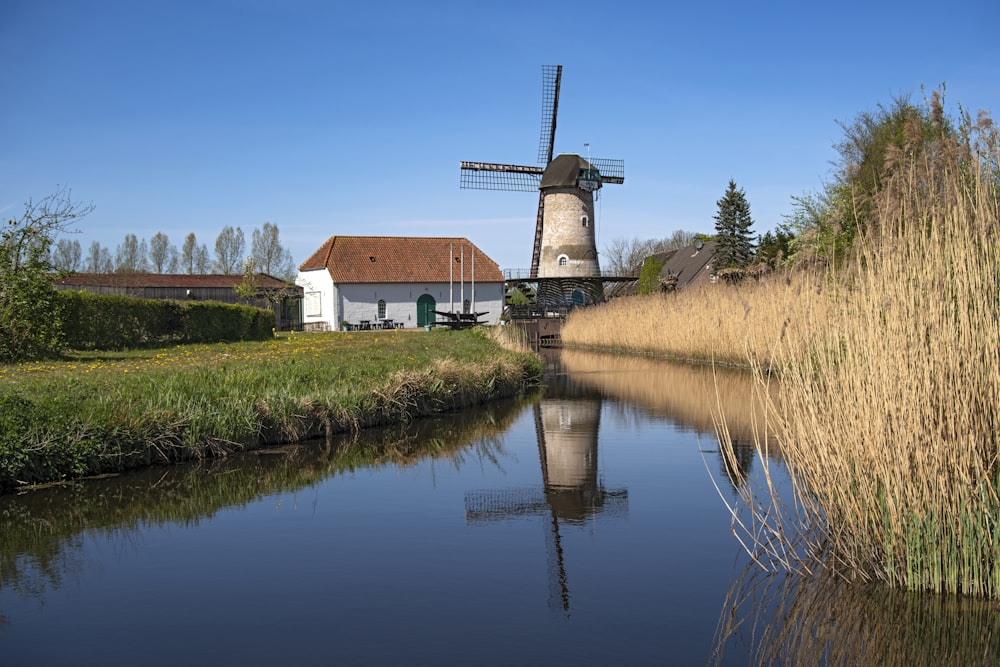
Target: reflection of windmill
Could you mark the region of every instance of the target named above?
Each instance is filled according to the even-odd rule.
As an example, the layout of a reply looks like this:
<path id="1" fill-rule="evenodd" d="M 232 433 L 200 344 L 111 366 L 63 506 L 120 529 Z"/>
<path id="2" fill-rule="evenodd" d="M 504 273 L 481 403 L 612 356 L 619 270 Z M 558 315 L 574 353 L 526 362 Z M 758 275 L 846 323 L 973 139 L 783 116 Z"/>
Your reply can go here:
<path id="1" fill-rule="evenodd" d="M 599 397 L 576 397 L 542 398 L 535 407 L 535 420 L 543 482 L 542 488 L 525 488 L 467 492 L 465 498 L 467 522 L 480 523 L 529 516 L 540 516 L 546 519 L 546 549 L 550 608 L 568 613 L 570 597 L 560 533 L 560 521 L 573 524 L 585 524 L 600 514 L 613 517 L 626 515 L 628 507 L 627 489 L 606 490 L 597 475 L 597 452 L 601 401 Z"/>
<path id="2" fill-rule="evenodd" d="M 517 277 L 539 281 L 538 298 L 540 305 L 555 306 L 573 303 L 585 303 L 603 300 L 603 281 L 594 279 L 601 276 L 596 245 L 594 206 L 594 193 L 605 183 L 621 184 L 625 181 L 623 160 L 592 159 L 573 154 L 562 154 L 553 159 L 562 66 L 543 66 L 543 114 L 538 160 L 545 167 L 462 161 L 461 166 L 461 188 L 520 191 L 540 191 L 530 275 Z"/>

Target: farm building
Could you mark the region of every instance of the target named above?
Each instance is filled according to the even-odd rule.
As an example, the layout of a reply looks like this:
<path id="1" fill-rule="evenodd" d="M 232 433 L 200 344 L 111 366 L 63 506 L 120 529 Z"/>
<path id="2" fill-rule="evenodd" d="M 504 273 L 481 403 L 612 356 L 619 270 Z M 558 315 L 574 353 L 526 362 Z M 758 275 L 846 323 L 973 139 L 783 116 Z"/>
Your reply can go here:
<path id="1" fill-rule="evenodd" d="M 238 296 L 234 289 L 244 281 L 243 275 L 193 274 L 112 273 L 108 274 L 75 273 L 69 276 L 55 280 L 55 288 L 61 290 L 77 290 L 152 299 L 215 301 L 226 303 L 251 305 L 272 310 L 275 315 L 275 325 L 278 330 L 302 329 L 302 289 L 296 285 L 262 273 L 256 274 L 254 281 L 258 296 L 248 302 Z"/>
<path id="2" fill-rule="evenodd" d="M 658 276 L 662 289 L 679 290 L 708 282 L 716 282 L 712 261 L 717 244 L 713 241 L 703 242 L 699 241 L 686 247 L 650 256 L 663 264 Z M 638 280 L 630 282 L 623 282 L 616 286 L 608 293 L 608 297 L 624 296 L 637 293 Z M 642 267 L 638 266 L 634 271 L 634 275 L 639 276 Z"/>
<path id="3" fill-rule="evenodd" d="M 343 322 L 362 327 L 422 327 L 441 320 L 434 311 L 454 313 L 487 313 L 479 321 L 496 325 L 502 313 L 505 296 L 503 276 L 497 264 L 466 238 L 443 238 L 331 236 L 300 267 L 296 282 L 304 292 L 304 329 L 309 330 L 329 330 L 339 328 Z"/>

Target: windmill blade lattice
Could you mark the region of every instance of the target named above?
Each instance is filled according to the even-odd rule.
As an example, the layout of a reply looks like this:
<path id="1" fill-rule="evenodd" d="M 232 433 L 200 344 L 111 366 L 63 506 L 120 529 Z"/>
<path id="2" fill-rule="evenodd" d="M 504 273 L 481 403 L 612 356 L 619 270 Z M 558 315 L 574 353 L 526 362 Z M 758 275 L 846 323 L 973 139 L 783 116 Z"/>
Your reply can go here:
<path id="1" fill-rule="evenodd" d="M 562 65 L 543 65 L 543 106 L 542 110 L 540 142 L 538 156 L 539 164 L 547 165 L 552 160 L 558 110 L 558 104 L 562 69 Z"/>
<path id="2" fill-rule="evenodd" d="M 476 189 L 533 192 L 538 192 L 543 171 L 542 167 L 467 161 L 461 161 L 460 187 L 464 189 Z"/>

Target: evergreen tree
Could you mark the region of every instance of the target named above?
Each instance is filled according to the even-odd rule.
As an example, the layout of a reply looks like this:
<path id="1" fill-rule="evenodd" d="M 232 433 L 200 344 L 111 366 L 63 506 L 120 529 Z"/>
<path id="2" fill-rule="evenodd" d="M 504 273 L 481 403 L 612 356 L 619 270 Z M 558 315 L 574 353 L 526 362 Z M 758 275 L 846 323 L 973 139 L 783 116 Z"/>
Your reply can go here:
<path id="1" fill-rule="evenodd" d="M 753 222 L 750 215 L 750 209 L 743 189 L 738 189 L 734 180 L 730 180 L 726 193 L 717 203 L 718 212 L 715 218 L 715 239 L 717 243 L 714 258 L 714 266 L 716 270 L 731 269 L 744 269 L 749 265 L 755 254 L 755 249 L 751 229 Z"/>

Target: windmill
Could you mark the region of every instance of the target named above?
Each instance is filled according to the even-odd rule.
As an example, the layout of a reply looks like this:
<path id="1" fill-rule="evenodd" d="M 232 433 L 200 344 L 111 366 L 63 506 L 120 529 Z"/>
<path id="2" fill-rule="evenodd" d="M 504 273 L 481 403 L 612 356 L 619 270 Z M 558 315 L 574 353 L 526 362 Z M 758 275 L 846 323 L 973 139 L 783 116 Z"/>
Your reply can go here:
<path id="1" fill-rule="evenodd" d="M 474 189 L 539 192 L 536 225 L 529 280 L 539 280 L 538 299 L 553 304 L 603 301 L 603 286 L 596 245 L 594 206 L 594 193 L 605 184 L 622 184 L 624 180 L 624 160 L 584 158 L 576 154 L 563 154 L 553 157 L 562 69 L 561 65 L 545 65 L 543 69 L 543 103 L 538 161 L 542 166 L 534 166 L 462 161 L 460 183 L 461 188 Z"/>

